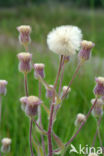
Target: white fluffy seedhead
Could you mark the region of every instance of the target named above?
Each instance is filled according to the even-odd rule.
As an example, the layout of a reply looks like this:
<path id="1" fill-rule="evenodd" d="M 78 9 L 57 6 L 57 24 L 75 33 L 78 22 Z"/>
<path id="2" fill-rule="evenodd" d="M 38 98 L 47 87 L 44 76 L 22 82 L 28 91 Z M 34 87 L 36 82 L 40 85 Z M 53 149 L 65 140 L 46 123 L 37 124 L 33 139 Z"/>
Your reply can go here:
<path id="1" fill-rule="evenodd" d="M 50 50 L 60 55 L 69 56 L 73 55 L 73 53 L 74 55 L 76 51 L 79 50 L 81 41 L 82 39 L 82 33 L 80 29 L 76 26 L 73 26 L 68 25 L 64 26 L 61 26 L 54 29 L 48 34 L 47 39 L 47 43 Z"/>

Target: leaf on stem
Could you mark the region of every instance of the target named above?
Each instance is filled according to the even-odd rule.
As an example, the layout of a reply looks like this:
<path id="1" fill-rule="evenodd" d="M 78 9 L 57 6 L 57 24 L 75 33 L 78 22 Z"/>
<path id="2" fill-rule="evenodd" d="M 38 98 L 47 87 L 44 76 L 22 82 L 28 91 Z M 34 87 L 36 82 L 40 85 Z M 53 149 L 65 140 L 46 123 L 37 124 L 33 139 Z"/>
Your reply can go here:
<path id="1" fill-rule="evenodd" d="M 47 112 L 48 116 L 50 116 L 50 111 L 47 106 L 43 103 L 40 105 L 42 105 L 46 112 Z"/>
<path id="2" fill-rule="evenodd" d="M 41 146 L 39 145 L 37 145 L 37 144 L 32 138 L 33 142 L 37 155 L 40 156 L 44 156 L 44 154 Z"/>

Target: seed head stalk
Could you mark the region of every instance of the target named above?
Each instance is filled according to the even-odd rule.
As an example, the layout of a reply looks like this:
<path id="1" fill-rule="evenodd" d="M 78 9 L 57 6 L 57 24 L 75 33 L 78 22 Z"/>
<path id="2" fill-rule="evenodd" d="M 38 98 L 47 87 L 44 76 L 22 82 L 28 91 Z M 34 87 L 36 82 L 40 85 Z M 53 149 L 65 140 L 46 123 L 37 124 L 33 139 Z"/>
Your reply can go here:
<path id="1" fill-rule="evenodd" d="M 97 96 L 96 99 L 94 103 L 90 109 L 86 116 L 86 121 L 82 122 L 80 126 L 76 132 L 71 138 L 65 145 L 66 148 L 69 144 L 70 146 L 70 144 L 77 136 L 85 124 L 92 111 L 95 106 L 97 101 Z M 60 150 L 61 149 L 57 149 L 53 152 L 59 152 Z"/>
<path id="2" fill-rule="evenodd" d="M 84 61 L 80 61 L 78 65 L 72 78 L 70 82 L 69 83 L 68 87 L 65 93 L 63 94 L 62 99 L 64 99 L 67 95 L 69 89 L 73 81 L 77 75 L 79 71 L 81 66 L 82 66 L 83 62 Z"/>
<path id="3" fill-rule="evenodd" d="M 63 57 L 62 69 L 60 80 L 59 89 L 59 96 L 60 96 L 62 85 L 63 78 L 64 72 L 64 59 Z"/>
<path id="4" fill-rule="evenodd" d="M 55 98 L 55 92 L 57 85 L 57 84 L 60 74 L 62 66 L 63 59 L 63 55 L 61 55 L 61 57 L 58 71 L 54 85 L 54 92 L 51 106 L 50 111 L 50 116 L 48 130 L 48 148 L 49 156 L 52 156 L 53 155 L 52 144 L 52 137 L 51 139 L 52 135 L 52 131 L 53 119 L 54 108 Z"/>

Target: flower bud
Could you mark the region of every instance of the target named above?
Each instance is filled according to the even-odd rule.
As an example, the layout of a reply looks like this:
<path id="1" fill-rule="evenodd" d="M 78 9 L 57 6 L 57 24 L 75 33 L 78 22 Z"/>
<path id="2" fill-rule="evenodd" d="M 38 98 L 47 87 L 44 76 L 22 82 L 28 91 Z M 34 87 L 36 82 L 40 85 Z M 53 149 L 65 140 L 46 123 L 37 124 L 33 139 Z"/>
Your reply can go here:
<path id="1" fill-rule="evenodd" d="M 7 90 L 6 85 L 9 83 L 5 80 L 0 80 L 0 95 L 6 95 Z"/>
<path id="2" fill-rule="evenodd" d="M 19 39 L 20 43 L 24 45 L 25 46 L 27 46 L 31 41 L 30 35 L 31 31 L 31 27 L 28 25 L 22 25 L 18 27 L 17 26 L 17 30 L 18 30 L 20 34 L 19 35 Z"/>
<path id="3" fill-rule="evenodd" d="M 68 86 L 63 86 L 63 88 L 62 88 L 62 96 L 66 94 L 67 89 L 68 89 L 68 93 L 71 91 L 71 88 L 68 89 Z M 68 95 L 68 94 L 67 95 Z"/>
<path id="4" fill-rule="evenodd" d="M 34 75 L 37 80 L 38 76 L 39 74 L 43 79 L 45 77 L 44 70 L 45 65 L 40 63 L 36 63 L 38 64 L 34 64 L 34 68 L 35 72 L 34 70 Z"/>
<path id="5" fill-rule="evenodd" d="M 48 98 L 52 98 L 54 93 L 54 89 L 53 91 L 54 87 L 53 85 L 49 85 L 50 88 L 47 88 L 46 91 L 46 97 Z"/>
<path id="6" fill-rule="evenodd" d="M 21 108 L 24 112 L 26 107 L 27 101 L 27 97 L 25 96 L 26 97 L 21 97 L 20 100 L 21 104 Z"/>
<path id="7" fill-rule="evenodd" d="M 38 107 L 42 102 L 38 97 L 34 96 L 31 96 L 27 97 L 27 102 L 25 111 L 28 116 L 32 117 L 36 115 L 38 110 Z"/>
<path id="8" fill-rule="evenodd" d="M 103 115 L 103 104 L 104 104 L 102 100 L 103 99 L 97 99 L 96 105 L 95 106 L 92 111 L 92 115 L 95 117 L 99 117 Z M 92 99 L 91 101 L 92 105 L 93 105 L 96 99 Z"/>
<path id="9" fill-rule="evenodd" d="M 92 48 L 96 45 L 92 42 L 90 41 L 83 40 L 81 43 L 81 49 L 78 56 L 79 56 L 79 59 L 82 60 L 86 61 L 87 60 L 90 58 Z"/>
<path id="10" fill-rule="evenodd" d="M 99 156 L 95 153 L 91 153 L 87 156 Z"/>
<path id="11" fill-rule="evenodd" d="M 98 77 L 94 80 L 96 81 L 96 85 L 94 89 L 94 94 L 97 96 L 104 96 L 104 77 Z"/>
<path id="12" fill-rule="evenodd" d="M 10 148 L 11 140 L 10 138 L 3 138 L 1 142 L 2 142 L 2 145 L 1 150 L 3 153 L 7 153 L 10 152 Z"/>
<path id="13" fill-rule="evenodd" d="M 76 121 L 75 119 L 75 124 L 76 128 L 78 125 L 79 127 L 82 122 L 86 122 L 86 116 L 84 114 L 80 113 L 77 115 Z"/>
<path id="14" fill-rule="evenodd" d="M 20 53 L 17 55 L 20 62 L 19 63 L 19 71 L 25 73 L 27 73 L 31 71 L 32 65 L 31 67 L 32 54 L 28 53 L 23 53 L 25 52 L 21 53 Z"/>

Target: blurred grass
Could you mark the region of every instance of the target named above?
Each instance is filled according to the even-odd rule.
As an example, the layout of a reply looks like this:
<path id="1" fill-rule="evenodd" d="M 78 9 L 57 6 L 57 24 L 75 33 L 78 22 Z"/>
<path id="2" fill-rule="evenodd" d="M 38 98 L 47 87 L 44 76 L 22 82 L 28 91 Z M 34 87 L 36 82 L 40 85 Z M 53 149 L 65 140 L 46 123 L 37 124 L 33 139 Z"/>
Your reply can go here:
<path id="1" fill-rule="evenodd" d="M 18 44 L 18 32 L 16 31 L 16 27 L 22 24 L 28 24 L 32 26 L 32 32 L 31 36 L 32 40 L 32 43 L 30 47 L 30 51 L 33 55 L 33 63 L 40 62 L 45 63 L 46 67 L 45 68 L 46 76 L 45 80 L 50 84 L 53 84 L 58 66 L 59 62 L 58 56 L 50 52 L 47 47 L 46 42 L 46 37 L 48 32 L 53 28 L 60 25 L 67 25 L 65 24 L 75 25 L 79 26 L 82 30 L 85 39 L 91 40 L 97 44 L 93 51 L 91 60 L 86 63 L 81 69 L 79 74 L 72 86 L 72 91 L 68 99 L 64 100 L 61 108 L 58 114 L 54 127 L 55 132 L 59 135 L 61 139 L 65 142 L 70 138 L 74 130 L 74 123 L 77 113 L 81 112 L 86 114 L 91 106 L 90 101 L 94 96 L 93 94 L 94 82 L 94 77 L 99 75 L 104 76 L 103 46 L 104 40 L 104 12 L 101 10 L 79 10 L 74 8 L 72 9 L 67 7 L 65 8 L 61 6 L 59 7 L 40 6 L 36 7 L 35 6 L 29 8 L 7 9 L 0 10 L 0 79 L 6 79 L 8 82 L 8 91 L 6 97 L 3 97 L 2 114 L 2 121 L 0 131 L 0 139 L 7 136 L 12 138 L 12 148 L 9 156 L 28 156 L 30 155 L 28 139 L 28 135 L 29 121 L 28 119 L 21 110 L 20 106 L 19 97 L 24 96 L 23 75 L 18 72 L 18 61 L 16 56 L 18 52 L 25 50 Z M 73 143 L 76 147 L 80 144 L 84 145 L 88 144 L 89 146 L 91 145 L 96 128 L 95 120 L 91 116 L 81 132 L 74 141 Z M 64 78 L 63 85 L 67 85 L 73 74 L 77 64 L 77 54 L 74 59 L 73 57 L 68 65 L 66 65 Z M 33 71 L 28 75 L 29 91 L 30 95 L 38 95 L 38 82 L 33 78 Z M 42 108 L 42 122 L 47 130 L 47 116 L 44 110 Z M 42 95 L 42 99 L 49 108 L 49 101 L 45 99 L 45 90 L 43 87 Z M 103 134 L 103 123 L 101 126 L 102 134 Z M 96 145 L 100 145 L 98 139 Z M 65 156 L 69 155 L 68 151 Z M 102 119 L 102 123 L 104 122 Z M 104 140 L 103 135 L 102 138 Z"/>

